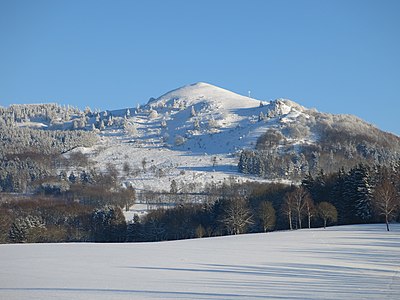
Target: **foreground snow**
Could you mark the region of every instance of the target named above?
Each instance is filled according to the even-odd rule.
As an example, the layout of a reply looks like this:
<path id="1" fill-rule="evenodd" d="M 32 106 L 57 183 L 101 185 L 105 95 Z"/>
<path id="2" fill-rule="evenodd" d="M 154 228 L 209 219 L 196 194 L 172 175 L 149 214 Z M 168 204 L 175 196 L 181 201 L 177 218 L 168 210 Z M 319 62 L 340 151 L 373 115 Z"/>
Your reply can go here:
<path id="1" fill-rule="evenodd" d="M 384 299 L 398 299 L 400 292 L 400 225 L 392 226 L 393 232 L 385 232 L 385 225 L 359 225 L 287 232 L 281 232 L 170 242 L 134 244 L 58 244 L 0 245 L 0 299 L 186 299 Z"/>

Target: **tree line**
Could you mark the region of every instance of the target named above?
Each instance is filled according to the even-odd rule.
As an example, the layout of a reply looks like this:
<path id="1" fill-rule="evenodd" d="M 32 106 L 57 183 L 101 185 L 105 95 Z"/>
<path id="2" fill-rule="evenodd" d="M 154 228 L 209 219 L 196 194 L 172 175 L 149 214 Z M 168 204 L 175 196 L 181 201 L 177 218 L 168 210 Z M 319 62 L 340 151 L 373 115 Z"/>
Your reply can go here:
<path id="1" fill-rule="evenodd" d="M 0 243 L 30 243 L 53 242 L 121 242 L 125 241 L 126 231 L 126 222 L 120 207 L 116 206 L 106 205 L 102 207 L 95 207 L 74 202 L 68 202 L 58 199 L 43 197 L 32 197 L 28 199 L 20 199 L 17 201 L 3 202 L 0 207 Z"/>
<path id="2" fill-rule="evenodd" d="M 208 195 L 202 203 L 180 202 L 173 207 L 153 210 L 143 217 L 135 216 L 133 220 L 127 223 L 122 212 L 134 203 L 136 194 L 133 188 L 122 188 L 118 186 L 116 174 L 111 167 L 107 174 L 93 174 L 70 183 L 70 188 L 66 190 L 56 190 L 49 187 L 33 195 L 18 196 L 0 193 L 0 239 L 1 243 L 16 242 L 66 242 L 75 241 L 106 242 L 137 242 L 170 240 L 273 231 L 274 230 L 292 230 L 304 228 L 325 227 L 331 224 L 351 224 L 385 222 L 388 231 L 392 220 L 399 221 L 400 166 L 396 165 L 389 167 L 359 165 L 347 171 L 342 170 L 328 175 L 321 171 L 315 176 L 308 174 L 299 185 L 289 185 L 278 183 L 237 183 L 227 181 L 220 186 L 207 190 Z M 170 192 L 170 196 L 180 200 L 180 193 L 176 190 Z"/>

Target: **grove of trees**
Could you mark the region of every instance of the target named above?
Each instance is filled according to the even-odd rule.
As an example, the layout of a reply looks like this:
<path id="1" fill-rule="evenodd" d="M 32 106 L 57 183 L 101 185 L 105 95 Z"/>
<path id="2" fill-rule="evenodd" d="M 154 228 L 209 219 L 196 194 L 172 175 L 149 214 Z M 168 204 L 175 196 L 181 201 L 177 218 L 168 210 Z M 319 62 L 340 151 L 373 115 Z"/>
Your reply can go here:
<path id="1" fill-rule="evenodd" d="M 179 205 L 174 208 L 154 210 L 142 219 L 136 218 L 132 224 L 128 224 L 129 241 L 148 241 L 190 238 L 277 230 L 322 227 L 335 224 L 339 225 L 365 223 L 386 222 L 388 231 L 390 221 L 400 220 L 400 188 L 398 184 L 399 166 L 370 168 L 360 164 L 347 172 L 341 171 L 326 176 L 322 171 L 316 176 L 309 175 L 304 178 L 300 186 L 295 186 L 273 183 L 268 184 L 248 183 L 226 187 L 223 186 L 212 192 L 217 194 L 217 200 L 211 203 L 195 204 L 188 203 Z"/>
<path id="2" fill-rule="evenodd" d="M 276 183 L 263 184 L 259 183 L 225 183 L 221 186 L 206 190 L 210 200 L 196 203 L 190 201 L 190 194 L 185 202 L 176 202 L 174 207 L 154 209 L 142 218 L 136 216 L 132 222 L 126 223 L 122 210 L 134 203 L 136 194 L 132 188 L 118 188 L 112 170 L 107 174 L 78 174 L 68 178 L 69 189 L 50 186 L 36 194 L 22 196 L 4 193 L 0 193 L 0 239 L 1 243 L 16 242 L 55 242 L 68 241 L 121 242 L 157 241 L 260 232 L 318 227 L 324 227 L 335 224 L 341 225 L 363 223 L 385 222 L 387 230 L 390 230 L 390 221 L 400 221 L 399 182 L 398 165 L 391 168 L 381 167 L 371 168 L 360 165 L 347 172 L 341 171 L 328 175 L 321 172 L 316 176 L 309 175 L 304 178 L 300 186 L 288 185 Z M 182 195 L 173 188 L 169 193 L 169 198 L 181 199 Z"/>

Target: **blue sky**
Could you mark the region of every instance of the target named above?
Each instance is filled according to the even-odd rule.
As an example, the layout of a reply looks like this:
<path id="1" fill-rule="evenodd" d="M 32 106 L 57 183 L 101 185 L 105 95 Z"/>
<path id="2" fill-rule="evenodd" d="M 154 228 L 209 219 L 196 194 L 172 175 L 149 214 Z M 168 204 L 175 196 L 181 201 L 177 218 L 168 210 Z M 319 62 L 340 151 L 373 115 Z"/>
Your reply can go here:
<path id="1" fill-rule="evenodd" d="M 385 130 L 400 134 L 399 118 L 400 106 L 400 1 L 379 0 L 341 1 L 318 0 L 204 1 L 144 1 L 70 1 L 10 1 L 0 0 L 0 105 L 7 106 L 12 103 L 56 102 L 75 106 L 108 109 L 131 107 L 183 85 L 201 81 L 211 83 L 244 95 L 250 90 L 255 98 L 269 100 L 282 97 L 291 99 L 307 107 L 314 107 L 323 112 L 354 114 Z"/>

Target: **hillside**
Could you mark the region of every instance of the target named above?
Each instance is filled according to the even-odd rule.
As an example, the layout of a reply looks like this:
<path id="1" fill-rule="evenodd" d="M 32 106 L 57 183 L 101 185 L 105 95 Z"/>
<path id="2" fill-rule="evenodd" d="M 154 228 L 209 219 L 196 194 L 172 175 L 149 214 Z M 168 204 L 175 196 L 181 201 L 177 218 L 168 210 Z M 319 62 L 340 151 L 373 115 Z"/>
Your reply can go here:
<path id="1" fill-rule="evenodd" d="M 391 164 L 397 162 L 400 157 L 400 137 L 384 132 L 354 116 L 348 115 L 333 115 L 308 109 L 292 101 L 284 99 L 265 101 L 245 97 L 206 83 L 197 83 L 176 89 L 150 101 L 146 105 L 129 110 L 124 133 L 114 129 L 111 134 L 104 134 L 102 151 L 95 153 L 94 158 L 101 166 L 103 162 L 112 161 L 122 169 L 125 161 L 130 162 L 136 176 L 126 176 L 127 183 L 140 188 L 154 190 L 169 190 L 172 180 L 185 185 L 192 184 L 191 190 L 202 191 L 206 182 L 220 184 L 227 180 L 236 182 L 273 180 L 298 181 L 310 172 L 315 175 L 322 169 L 328 173 L 337 171 L 342 167 L 349 169 L 360 163 L 373 164 Z M 122 117 L 127 111 L 116 111 L 109 114 Z"/>
<path id="2" fill-rule="evenodd" d="M 371 225 L 343 226 L 318 229 L 223 237 L 159 243 L 119 244 L 46 244 L 0 245 L 0 299 L 7 299 L 97 299 L 276 299 L 396 299 L 400 293 L 399 267 L 400 263 L 400 226 L 394 224 L 392 232 L 386 232 L 383 224 Z"/>
<path id="3" fill-rule="evenodd" d="M 64 153 L 66 160 L 73 153 L 82 153 L 93 162 L 90 167 L 105 173 L 109 164 L 115 166 L 119 173 L 119 180 L 123 185 L 132 186 L 139 190 L 159 190 L 169 191 L 174 180 L 178 185 L 178 191 L 202 191 L 208 183 L 220 185 L 224 182 L 271 181 L 297 182 L 310 173 L 316 175 L 322 168 L 325 173 L 337 172 L 343 166 L 347 171 L 359 163 L 389 165 L 397 163 L 400 157 L 400 137 L 384 132 L 354 116 L 348 115 L 335 115 L 308 109 L 290 100 L 282 99 L 271 101 L 258 100 L 236 94 L 211 84 L 199 82 L 176 89 L 135 108 L 131 107 L 113 111 L 91 111 L 89 107 L 83 111 L 75 108 L 59 106 L 55 104 L 31 105 L 17 105 L 1 109 L 2 137 L 0 154 L 34 152 Z M 78 166 L 59 167 L 56 172 L 81 172 L 82 168 Z M 56 131 L 52 136 L 37 133 Z"/>

